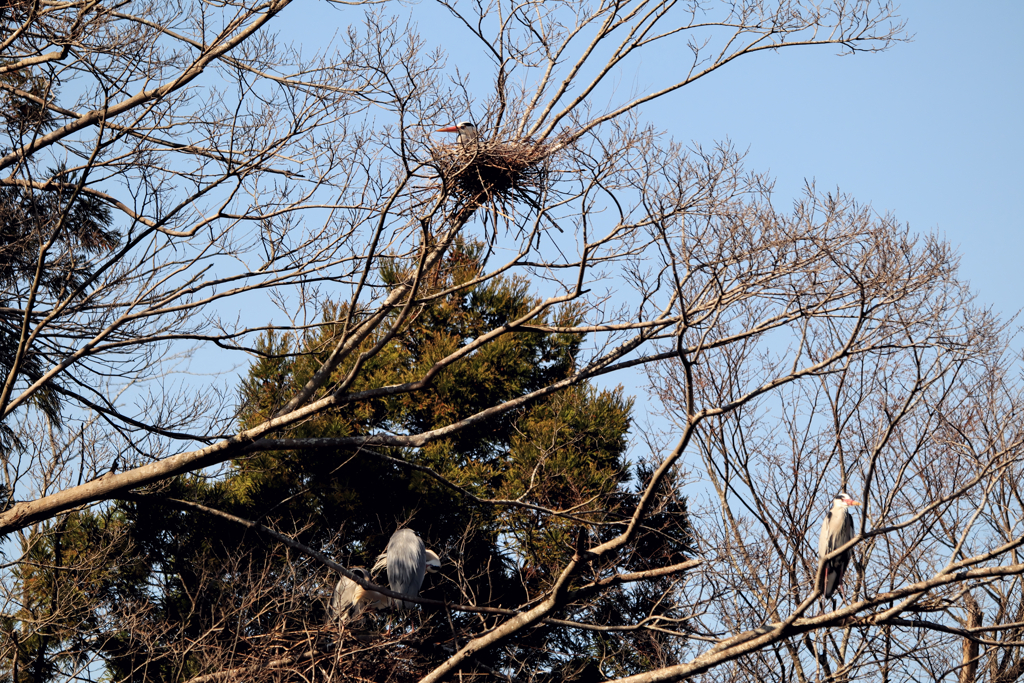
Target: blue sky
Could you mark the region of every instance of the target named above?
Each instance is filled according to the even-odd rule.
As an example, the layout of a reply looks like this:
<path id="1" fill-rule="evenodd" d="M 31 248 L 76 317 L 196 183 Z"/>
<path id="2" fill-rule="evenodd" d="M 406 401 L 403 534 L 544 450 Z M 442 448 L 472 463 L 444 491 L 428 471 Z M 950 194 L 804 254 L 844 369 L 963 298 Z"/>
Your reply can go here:
<path id="1" fill-rule="evenodd" d="M 815 180 L 820 190 L 839 188 L 882 213 L 890 212 L 917 232 L 937 232 L 958 248 L 962 256 L 962 273 L 977 292 L 979 304 L 992 305 L 1006 317 L 1024 307 L 1024 218 L 1024 64 L 1018 27 L 1024 24 L 1024 1 L 1002 0 L 969 4 L 930 0 L 913 0 L 899 5 L 914 40 L 882 53 L 839 57 L 828 47 L 797 48 L 740 59 L 719 72 L 684 89 L 676 98 L 645 110 L 646 117 L 680 139 L 705 143 L 728 138 L 740 149 L 747 149 L 749 169 L 769 172 L 778 179 L 776 203 L 780 208 L 798 194 L 806 178 Z M 967 13 L 968 6 L 985 12 Z"/>

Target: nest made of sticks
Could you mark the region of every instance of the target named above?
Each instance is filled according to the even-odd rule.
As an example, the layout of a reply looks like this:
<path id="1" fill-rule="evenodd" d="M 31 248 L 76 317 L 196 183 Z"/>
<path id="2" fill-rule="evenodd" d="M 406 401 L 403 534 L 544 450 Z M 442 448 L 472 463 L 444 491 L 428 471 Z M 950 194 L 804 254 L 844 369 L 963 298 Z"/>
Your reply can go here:
<path id="1" fill-rule="evenodd" d="M 539 194 L 547 185 L 550 179 L 550 160 L 555 153 L 566 146 L 566 141 L 560 138 L 550 142 L 538 142 L 528 139 L 499 141 L 481 139 L 466 145 L 459 143 L 436 146 L 431 151 L 434 165 L 446 188 L 461 203 L 475 207 L 490 203 L 508 209 L 517 199 L 535 205 Z"/>

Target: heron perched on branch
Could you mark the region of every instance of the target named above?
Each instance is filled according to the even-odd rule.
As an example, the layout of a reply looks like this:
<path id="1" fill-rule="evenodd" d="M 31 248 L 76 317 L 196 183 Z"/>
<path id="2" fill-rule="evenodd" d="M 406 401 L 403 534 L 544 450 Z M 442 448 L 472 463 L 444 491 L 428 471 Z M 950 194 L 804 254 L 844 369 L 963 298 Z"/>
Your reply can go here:
<path id="1" fill-rule="evenodd" d="M 392 535 L 385 552 L 378 556 L 373 568 L 374 572 L 386 567 L 390 588 L 394 591 L 412 597 L 417 597 L 426 572 L 435 573 L 440 570 L 440 558 L 434 551 L 426 549 L 424 543 L 413 530 L 405 528 L 397 531 Z M 391 603 L 398 607 L 413 608 L 416 603 L 392 599 Z"/>
<path id="2" fill-rule="evenodd" d="M 819 558 L 823 559 L 830 553 L 848 543 L 854 536 L 854 520 L 848 513 L 848 507 L 861 505 L 844 491 L 836 495 L 829 510 L 826 515 L 822 527 L 819 542 Z M 852 555 L 852 549 L 848 549 L 824 563 L 823 596 L 825 600 L 831 599 L 841 582 Z"/>
<path id="3" fill-rule="evenodd" d="M 379 609 L 387 606 L 387 599 L 381 594 L 375 591 L 365 589 L 357 583 L 343 575 L 336 585 L 329 607 L 329 613 L 332 619 L 336 619 L 343 623 L 357 618 L 368 609 Z M 370 580 L 368 573 L 363 568 L 354 568 L 350 570 L 366 582 Z"/>

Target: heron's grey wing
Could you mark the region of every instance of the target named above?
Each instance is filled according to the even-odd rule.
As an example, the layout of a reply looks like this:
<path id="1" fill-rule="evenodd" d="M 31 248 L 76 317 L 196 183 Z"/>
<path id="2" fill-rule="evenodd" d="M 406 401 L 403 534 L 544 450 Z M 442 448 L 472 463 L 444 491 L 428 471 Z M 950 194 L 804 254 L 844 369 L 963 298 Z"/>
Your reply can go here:
<path id="1" fill-rule="evenodd" d="M 846 513 L 844 522 L 841 543 L 845 545 L 848 542 L 853 539 L 854 535 L 855 535 L 854 522 L 852 515 Z"/>
<path id="2" fill-rule="evenodd" d="M 387 554 L 387 572 L 390 585 L 392 590 L 412 597 L 416 597 L 423 581 L 426 561 L 425 546 L 422 540 L 409 529 L 403 529 L 396 532 L 392 537 L 388 545 Z M 403 603 L 399 606 L 410 608 L 414 607 L 415 603 Z"/>
<path id="3" fill-rule="evenodd" d="M 830 565 L 825 588 L 825 599 L 829 599 L 840 584 L 850 561 L 852 554 L 851 550 L 846 550 L 836 557 L 829 561 Z M 843 546 L 854 537 L 854 524 L 852 516 L 844 513 L 841 528 L 837 529 L 830 544 L 830 551 Z"/>
<path id="4" fill-rule="evenodd" d="M 844 519 L 843 526 L 836 543 L 836 547 L 840 547 L 850 541 L 854 536 L 854 521 L 852 516 L 848 513 L 843 515 Z M 844 573 L 848 566 L 852 556 L 852 549 L 848 549 L 842 553 L 836 558 L 837 568 L 836 566 L 837 580 L 841 581 Z"/>

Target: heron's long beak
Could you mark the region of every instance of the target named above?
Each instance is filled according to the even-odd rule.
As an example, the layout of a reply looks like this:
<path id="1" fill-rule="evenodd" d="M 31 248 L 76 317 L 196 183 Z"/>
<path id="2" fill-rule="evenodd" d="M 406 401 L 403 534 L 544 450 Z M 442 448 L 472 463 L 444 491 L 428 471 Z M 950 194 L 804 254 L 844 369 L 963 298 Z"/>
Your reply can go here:
<path id="1" fill-rule="evenodd" d="M 847 506 L 859 506 L 862 504 L 859 502 L 851 499 L 847 499 L 843 501 L 845 502 Z"/>
<path id="2" fill-rule="evenodd" d="M 457 126 L 453 125 L 446 128 L 439 129 L 434 132 L 459 132 L 459 130 Z"/>

